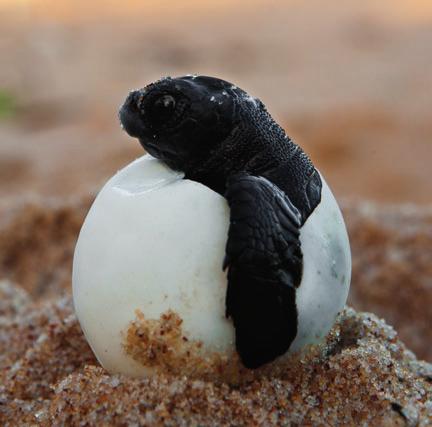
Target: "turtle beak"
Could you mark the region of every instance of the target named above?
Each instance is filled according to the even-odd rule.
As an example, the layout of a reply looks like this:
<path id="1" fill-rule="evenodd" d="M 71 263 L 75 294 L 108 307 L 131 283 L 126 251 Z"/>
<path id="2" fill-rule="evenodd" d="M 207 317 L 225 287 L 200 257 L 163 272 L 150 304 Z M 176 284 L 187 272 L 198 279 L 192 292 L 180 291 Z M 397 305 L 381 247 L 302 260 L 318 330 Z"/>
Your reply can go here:
<path id="1" fill-rule="evenodd" d="M 119 111 L 119 118 L 122 128 L 132 137 L 138 138 L 144 130 L 144 125 L 142 119 L 142 113 L 139 107 L 141 103 L 144 93 L 140 90 L 136 90 L 131 92 L 130 92 L 125 101 L 121 107 Z"/>

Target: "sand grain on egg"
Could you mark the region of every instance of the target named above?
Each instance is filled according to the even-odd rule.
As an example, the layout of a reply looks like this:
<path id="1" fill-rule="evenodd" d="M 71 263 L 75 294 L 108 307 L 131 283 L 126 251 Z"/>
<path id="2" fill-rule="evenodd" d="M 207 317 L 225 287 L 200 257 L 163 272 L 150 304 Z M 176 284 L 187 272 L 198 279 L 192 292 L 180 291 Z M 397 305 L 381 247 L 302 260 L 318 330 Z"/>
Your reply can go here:
<path id="1" fill-rule="evenodd" d="M 240 367 L 240 363 L 236 354 L 228 354 L 215 351 L 205 351 L 201 341 L 188 339 L 182 327 L 183 320 L 176 312 L 169 310 L 161 314 L 160 319 L 146 319 L 141 311 L 137 310 L 135 320 L 130 323 L 124 335 L 124 351 L 137 362 L 145 366 L 156 369 L 160 373 L 186 376 L 190 378 L 197 378 L 205 380 L 228 380 L 237 384 Z"/>

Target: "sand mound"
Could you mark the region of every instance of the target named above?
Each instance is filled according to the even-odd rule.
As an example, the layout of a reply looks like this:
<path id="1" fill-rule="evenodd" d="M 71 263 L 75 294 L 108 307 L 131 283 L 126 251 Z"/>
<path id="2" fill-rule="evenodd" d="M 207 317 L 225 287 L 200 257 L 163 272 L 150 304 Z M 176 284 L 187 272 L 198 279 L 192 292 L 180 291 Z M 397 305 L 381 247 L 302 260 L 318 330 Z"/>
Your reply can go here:
<path id="1" fill-rule="evenodd" d="M 420 208 L 410 205 L 395 207 L 379 207 L 364 203 L 355 205 L 345 206 L 344 213 L 348 224 L 353 256 L 353 275 L 349 301 L 356 309 L 370 311 L 384 318 L 395 327 L 403 341 L 421 358 L 432 361 L 432 221 L 432 208 Z"/>
<path id="2" fill-rule="evenodd" d="M 270 373 L 235 386 L 220 382 L 164 374 L 142 380 L 110 375 L 99 366 L 85 340 L 73 311 L 70 294 L 70 265 L 75 239 L 90 200 L 67 203 L 32 203 L 2 210 L 0 229 L 0 276 L 5 278 L 0 284 L 0 425 L 35 424 L 49 425 L 72 424 L 167 424 L 171 425 L 320 424 L 358 425 L 365 422 L 375 425 L 429 425 L 432 421 L 432 366 L 418 360 L 402 343 L 394 329 L 374 315 L 348 309 L 343 313 L 324 347 L 300 360 L 293 360 L 283 372 Z M 428 354 L 431 335 L 427 325 L 430 320 L 430 255 L 432 215 L 427 211 L 393 209 L 377 210 L 367 205 L 345 207 L 353 245 L 354 267 L 352 301 L 357 307 L 372 308 L 393 321 L 404 334 L 404 340 L 423 354 Z"/>
<path id="3" fill-rule="evenodd" d="M 334 425 L 338 423 L 357 425 L 362 422 L 393 425 L 432 422 L 432 366 L 416 360 L 415 356 L 398 340 L 396 331 L 375 316 L 348 309 L 344 312 L 327 345 L 320 353 L 294 363 L 276 377 L 265 376 L 234 388 L 226 384 L 166 375 L 159 375 L 151 379 L 135 380 L 120 376 L 111 376 L 99 367 L 84 339 L 72 309 L 70 296 L 40 303 L 32 303 L 26 294 L 11 283 L 2 282 L 1 359 L 0 414 L 4 422 L 17 423 L 77 424 L 166 423 L 177 425 L 215 424 L 219 425 L 311 423 L 325 422 Z"/>

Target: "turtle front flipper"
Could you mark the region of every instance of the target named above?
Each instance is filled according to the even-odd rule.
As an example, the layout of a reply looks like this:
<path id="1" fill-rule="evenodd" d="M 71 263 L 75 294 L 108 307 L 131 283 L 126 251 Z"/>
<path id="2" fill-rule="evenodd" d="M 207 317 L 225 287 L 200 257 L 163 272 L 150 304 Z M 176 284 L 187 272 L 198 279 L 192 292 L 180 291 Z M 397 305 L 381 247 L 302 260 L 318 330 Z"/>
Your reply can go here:
<path id="1" fill-rule="evenodd" d="M 225 196 L 230 206 L 230 226 L 223 269 L 228 268 L 228 287 L 226 297 L 226 316 L 233 318 L 236 334 L 236 347 L 244 365 L 249 368 L 256 368 L 275 359 L 286 352 L 297 334 L 297 310 L 295 300 L 296 287 L 300 284 L 302 273 L 302 253 L 299 238 L 299 229 L 301 225 L 301 215 L 284 192 L 265 178 L 253 176 L 243 173 L 229 178 Z"/>

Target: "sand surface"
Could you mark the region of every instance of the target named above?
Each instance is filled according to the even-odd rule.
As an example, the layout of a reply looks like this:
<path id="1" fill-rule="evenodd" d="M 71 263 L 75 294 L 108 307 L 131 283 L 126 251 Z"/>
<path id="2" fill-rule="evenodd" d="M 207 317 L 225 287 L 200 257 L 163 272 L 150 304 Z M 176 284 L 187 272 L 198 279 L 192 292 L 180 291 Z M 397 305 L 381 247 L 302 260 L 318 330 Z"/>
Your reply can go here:
<path id="1" fill-rule="evenodd" d="M 70 265 L 77 233 L 91 199 L 23 201 L 12 209 L 0 206 L 3 219 L 0 224 L 0 275 L 5 278 L 0 285 L 0 419 L 5 423 L 76 424 L 80 422 L 113 424 L 138 423 L 181 425 L 297 424 L 309 425 L 342 423 L 353 426 L 365 421 L 373 425 L 429 425 L 432 421 L 432 366 L 420 360 L 400 342 L 400 336 L 422 358 L 431 359 L 431 292 L 430 282 L 431 252 L 426 250 L 432 243 L 432 212 L 427 208 L 379 208 L 370 204 L 345 204 L 344 209 L 353 243 L 353 277 L 351 304 L 364 310 L 373 310 L 391 321 L 398 332 L 374 315 L 347 309 L 332 332 L 325 348 L 301 360 L 295 360 L 283 370 L 257 377 L 237 386 L 213 380 L 163 374 L 150 379 L 136 380 L 110 375 L 99 366 L 85 340 L 73 311 L 70 293 Z"/>

